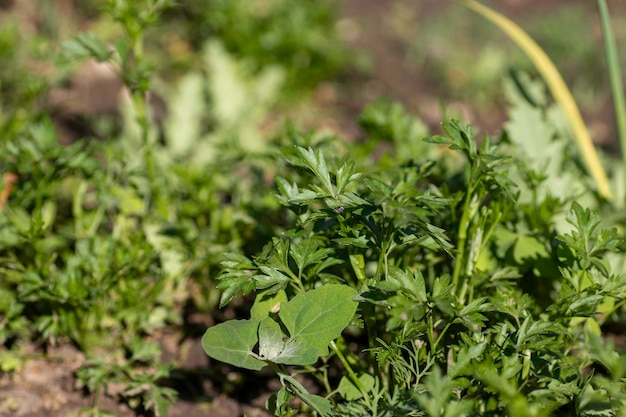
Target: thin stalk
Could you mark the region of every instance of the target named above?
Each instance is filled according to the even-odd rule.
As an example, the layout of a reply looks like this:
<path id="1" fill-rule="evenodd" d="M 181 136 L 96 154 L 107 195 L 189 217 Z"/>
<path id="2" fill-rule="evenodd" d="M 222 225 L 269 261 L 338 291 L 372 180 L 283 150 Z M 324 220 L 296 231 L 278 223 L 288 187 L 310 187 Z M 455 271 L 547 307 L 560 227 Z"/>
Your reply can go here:
<path id="1" fill-rule="evenodd" d="M 438 346 L 441 341 L 452 324 L 452 322 L 448 322 L 450 323 L 447 323 L 441 332 L 438 336 L 434 343 L 435 348 Z"/>
<path id="2" fill-rule="evenodd" d="M 426 333 L 430 349 L 430 354 L 434 357 L 436 353 L 436 343 L 437 343 L 434 336 L 434 324 L 432 314 L 432 312 L 429 312 L 428 315 L 427 322 L 428 320 Z"/>
<path id="3" fill-rule="evenodd" d="M 540 46 L 518 25 L 506 17 L 474 0 L 454 0 L 458 3 L 471 9 L 496 25 L 518 45 L 533 63 L 545 81 L 555 100 L 563 111 L 570 125 L 575 140 L 578 146 L 581 157 L 589 173 L 593 179 L 601 196 L 608 200 L 613 200 L 613 194 L 605 171 L 600 161 L 594 145 L 588 132 L 577 105 L 569 89 L 554 64 Z"/>
<path id="4" fill-rule="evenodd" d="M 465 255 L 467 235 L 470 220 L 470 203 L 473 196 L 473 190 L 471 186 L 467 191 L 464 202 L 462 215 L 460 221 L 457 237 L 457 246 L 455 264 L 452 279 L 452 283 L 457 291 L 458 294 L 462 294 L 464 290 L 458 291 L 459 287 L 461 272 L 465 263 Z"/>
<path id="5" fill-rule="evenodd" d="M 352 368 L 347 360 L 343 354 L 334 341 L 331 341 L 330 344 L 331 349 L 335 353 L 347 372 L 349 378 L 353 384 L 357 387 L 364 397 L 367 397 L 367 390 L 363 386 L 357 375 L 354 372 Z"/>
<path id="6" fill-rule="evenodd" d="M 375 307 L 369 303 L 365 303 L 363 306 L 362 312 L 364 319 L 368 341 L 368 345 L 370 358 L 371 362 L 373 365 L 375 374 L 380 374 L 380 370 L 377 361 L 375 357 L 374 350 L 376 347 L 377 332 L 376 327 Z"/>
<path id="7" fill-rule="evenodd" d="M 598 5 L 603 33 L 609 76 L 614 103 L 614 107 L 621 149 L 623 163 L 623 167 L 626 168 L 626 109 L 624 94 L 624 90 L 615 40 L 612 28 L 609 11 L 605 0 L 598 0 Z M 624 173 L 626 181 L 626 170 L 625 168 Z"/>

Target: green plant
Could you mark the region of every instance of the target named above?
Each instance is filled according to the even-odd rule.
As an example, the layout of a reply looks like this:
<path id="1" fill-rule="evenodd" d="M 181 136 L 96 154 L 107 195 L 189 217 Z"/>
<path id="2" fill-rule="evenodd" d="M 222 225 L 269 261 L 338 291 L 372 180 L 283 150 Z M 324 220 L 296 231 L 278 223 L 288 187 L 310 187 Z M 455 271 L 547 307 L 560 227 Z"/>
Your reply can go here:
<path id="1" fill-rule="evenodd" d="M 308 1 L 299 3 L 296 8 L 292 2 L 285 0 L 235 2 L 220 0 L 182 0 L 171 14 L 170 18 L 175 22 L 177 16 L 183 15 L 187 20 L 184 28 L 186 40 L 200 50 L 208 39 L 220 39 L 228 51 L 236 57 L 246 61 L 248 70 L 258 74 L 271 68 L 278 69 L 285 73 L 285 88 L 281 94 L 293 100 L 322 81 L 332 78 L 349 63 L 348 58 L 352 54 L 340 41 L 335 28 L 335 9 L 338 3 L 334 0 Z"/>
<path id="2" fill-rule="evenodd" d="M 93 394 L 93 406 L 82 411 L 88 415 L 107 415 L 100 401 L 107 395 L 146 415 L 166 415 L 178 392 L 168 386 L 176 379 L 176 361 L 164 363 L 159 342 L 165 326 L 184 332 L 186 310 L 211 314 L 218 323 L 207 330 L 201 342 L 209 357 L 251 370 L 272 369 L 282 386 L 266 403 L 275 415 L 303 414 L 360 416 L 455 415 L 621 415 L 625 400 L 623 354 L 610 333 L 624 321 L 626 259 L 621 234 L 626 218 L 599 195 L 581 169 L 581 160 L 565 139 L 563 123 L 539 84 L 519 73 L 506 87 L 510 118 L 501 137 L 476 139 L 470 127 L 456 121 L 445 122 L 443 135 L 430 135 L 427 128 L 400 105 L 379 100 L 366 108 L 359 119 L 366 140 L 349 142 L 287 126 L 282 135 L 262 124 L 287 94 L 298 94 L 334 73 L 345 58 L 324 39 L 330 28 L 330 3 L 254 2 L 186 2 L 110 0 L 103 6 L 104 16 L 116 23 L 110 33 L 80 34 L 64 45 L 65 63 L 90 58 L 111 65 L 125 85 L 118 123 L 94 126 L 100 140 L 81 140 L 61 147 L 53 122 L 41 105 L 41 93 L 50 86 L 40 75 L 26 76 L 24 35 L 11 23 L 0 30 L 0 57 L 8 66 L 1 73 L 0 152 L 0 372 L 19 374 L 28 359 L 21 349 L 32 343 L 44 349 L 71 343 L 87 357 L 74 376 L 84 390 Z M 190 29 L 203 53 L 190 70 L 172 85 L 155 65 L 156 26 L 178 25 L 177 14 L 199 7 L 210 5 Z M 167 102 L 168 112 L 160 121 L 153 118 L 149 97 L 155 91 Z M 255 8 L 256 20 L 245 14 L 247 6 Z M 233 308 L 222 315 L 217 306 Z"/>
<path id="3" fill-rule="evenodd" d="M 321 151 L 333 147 L 333 142 L 284 149 L 287 173 L 276 180 L 277 196 L 289 219 L 284 230 L 253 258 L 229 255 L 220 278 L 223 307 L 238 294 L 257 293 L 249 319 L 224 322 L 208 329 L 202 341 L 208 356 L 241 367 L 257 370 L 269 365 L 277 374 L 283 387 L 266 405 L 276 415 L 294 415 L 291 399 L 298 397 L 303 408 L 322 416 L 414 416 L 509 415 L 514 416 L 589 415 L 601 409 L 607 416 L 624 408 L 623 388 L 606 391 L 606 380 L 587 371 L 600 364 L 594 352 L 607 320 L 613 320 L 624 300 L 625 275 L 613 273 L 603 254 L 620 251 L 622 242 L 615 229 L 601 229 L 599 216 L 576 203 L 574 194 L 555 197 L 539 189 L 559 178 L 544 174 L 540 162 L 534 169 L 521 146 L 505 136 L 495 143 L 486 136 L 478 146 L 470 128 L 454 120 L 444 124 L 445 136 L 432 136 L 419 148 L 424 151 L 406 156 L 393 149 L 375 161 L 349 159 L 351 155 L 365 155 L 372 144 L 352 145 L 343 153 Z M 374 142 L 397 141 L 399 150 L 411 135 L 380 135 L 384 132 L 409 132 L 409 116 L 379 102 L 364 112 L 363 125 Z M 304 374 L 319 382 L 319 393 L 310 393 L 293 376 Z M 442 144 L 461 154 L 462 166 L 446 165 Z M 329 331 L 309 334 L 301 329 L 318 323 L 310 317 L 319 317 L 319 325 Z M 556 219 L 567 213 L 569 229 Z M 566 139 L 550 137 L 557 144 Z M 303 327 L 294 326 L 296 316 Z"/>
<path id="4" fill-rule="evenodd" d="M 177 86 L 163 88 L 151 59 L 148 34 L 170 2 L 147 0 L 143 2 L 109 1 L 104 10 L 125 33 L 112 44 L 93 34 L 81 34 L 64 44 L 64 56 L 56 62 L 60 66 L 87 58 L 103 62 L 115 70 L 125 86 L 119 124 L 103 125 L 99 131 L 104 140 L 84 139 L 62 146 L 50 116 L 34 105 L 40 97 L 6 89 L 11 100 L 0 114 L 4 134 L 1 143 L 0 170 L 4 175 L 0 190 L 0 340 L 3 349 L 2 372 L 13 372 L 21 368 L 21 347 L 32 341 L 46 348 L 72 343 L 89 357 L 75 375 L 86 391 L 94 393 L 94 407 L 86 411 L 93 415 L 107 414 L 99 405 L 103 394 L 124 402 L 139 412 L 163 415 L 176 398 L 177 391 L 161 386 L 175 363 L 161 363 L 160 346 L 144 340 L 158 340 L 162 328 L 170 325 L 182 331 L 184 306 L 211 312 L 218 302 L 212 279 L 224 252 L 257 251 L 251 240 L 273 233 L 276 203 L 267 200 L 267 182 L 256 173 L 269 169 L 260 148 L 249 149 L 266 140 L 257 126 L 273 105 L 282 78 L 272 70 L 253 79 L 245 70 L 229 71 L 245 66 L 224 51 L 218 40 L 206 46 L 206 65 L 186 75 Z M 172 112 L 165 118 L 163 131 L 152 115 L 148 96 L 160 86 Z M 231 100 L 236 88 L 246 101 Z M 207 121 L 206 114 L 216 115 L 214 120 Z M 231 88 L 224 94 L 225 79 Z M 178 126 L 191 126 L 186 133 Z M 196 112 L 186 113 L 191 105 Z M 264 220 L 256 220 L 262 211 Z"/>

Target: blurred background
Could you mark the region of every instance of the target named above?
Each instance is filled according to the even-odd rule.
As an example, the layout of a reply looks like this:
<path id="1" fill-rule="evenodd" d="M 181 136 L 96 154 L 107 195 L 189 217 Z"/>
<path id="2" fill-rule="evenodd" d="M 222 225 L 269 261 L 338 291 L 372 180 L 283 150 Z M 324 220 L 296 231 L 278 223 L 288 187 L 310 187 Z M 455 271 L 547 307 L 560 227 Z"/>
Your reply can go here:
<path id="1" fill-rule="evenodd" d="M 479 16 L 451 1 L 418 0 L 319 0 L 315 1 L 267 0 L 228 1 L 224 0 L 179 0 L 147 34 L 147 54 L 156 67 L 157 86 L 161 86 L 155 106 L 157 116 L 167 111 L 167 89 L 184 75 L 202 65 L 199 55 L 208 42 L 217 40 L 230 55 L 242 63 L 248 74 L 257 75 L 268 69 L 280 71 L 285 77 L 266 123 L 284 116 L 310 127 L 328 127 L 350 138 L 359 134 L 355 118 L 365 104 L 381 97 L 399 101 L 431 127 L 436 128 L 442 119 L 454 115 L 466 119 L 484 131 L 498 132 L 504 120 L 502 86 L 511 71 L 534 71 L 531 63 L 499 30 Z M 105 134 L 102 117 L 96 122 L 92 116 L 114 114 L 117 103 L 116 77 L 107 68 L 60 60 L 60 44 L 81 31 L 92 32 L 105 41 L 114 42 L 120 35 L 120 28 L 99 10 L 105 2 L 93 0 L 3 0 L 0 31 L 0 80 L 4 105 L 20 101 L 19 95 L 33 97 L 45 90 L 44 108 L 54 114 L 64 141 L 71 141 L 85 134 Z M 583 111 L 595 141 L 604 146 L 611 147 L 615 133 L 602 44 L 602 37 L 596 3 L 588 0 L 500 0 L 486 2 L 518 23 L 542 45 L 561 71 Z M 626 2 L 608 1 L 622 61 L 626 56 Z"/>

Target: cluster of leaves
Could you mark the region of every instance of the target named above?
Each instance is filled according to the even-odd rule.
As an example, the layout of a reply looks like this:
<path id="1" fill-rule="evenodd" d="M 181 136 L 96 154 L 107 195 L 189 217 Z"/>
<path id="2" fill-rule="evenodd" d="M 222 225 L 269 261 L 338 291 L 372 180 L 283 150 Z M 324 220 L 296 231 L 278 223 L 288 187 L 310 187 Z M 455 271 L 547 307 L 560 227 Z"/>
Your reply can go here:
<path id="1" fill-rule="evenodd" d="M 229 255 L 219 278 L 224 306 L 239 294 L 256 293 L 249 320 L 227 321 L 207 329 L 202 343 L 210 357 L 244 368 L 257 370 L 270 365 L 284 386 L 266 405 L 278 416 L 296 415 L 293 399 L 299 397 L 301 408 L 322 416 L 455 416 L 478 415 L 540 416 L 557 415 L 622 415 L 626 402 L 623 365 L 624 357 L 615 350 L 606 333 L 607 324 L 623 320 L 626 277 L 621 271 L 623 242 L 614 224 L 602 225 L 597 208 L 607 209 L 608 204 L 578 184 L 563 194 L 550 189 L 564 181 L 547 166 L 526 156 L 515 125 L 495 142 L 485 136 L 478 144 L 470 128 L 457 121 L 443 123 L 444 133 L 413 144 L 421 127 L 400 106 L 379 102 L 364 111 L 361 125 L 370 135 L 368 142 L 338 146 L 332 139 L 308 145 L 302 135 L 294 148 L 282 150 L 286 175 L 276 178 L 277 196 L 288 220 L 283 231 L 255 256 Z M 552 120 L 544 112 L 537 122 L 549 134 L 545 144 L 556 147 L 562 144 Z M 522 104 L 525 91 L 510 92 L 518 117 L 535 117 L 537 108 Z M 310 394 L 293 376 L 304 373 L 319 382 L 320 392 Z M 562 158 L 559 167 L 566 178 L 580 178 L 579 167 Z M 377 157 L 354 159 L 354 155 L 364 155 L 386 140 L 392 142 L 392 147 L 378 148 Z M 591 210 L 576 202 L 582 194 L 597 209 Z"/>
<path id="2" fill-rule="evenodd" d="M 230 71 L 238 62 L 217 46 L 207 48 L 207 66 L 164 93 L 172 109 L 160 129 L 152 119 L 147 94 L 156 75 L 144 48 L 144 35 L 171 2 L 159 0 L 140 1 L 106 1 L 106 13 L 120 25 L 125 34 L 111 46 L 92 34 L 80 34 L 63 46 L 63 62 L 88 58 L 107 63 L 118 72 L 130 99 L 122 104 L 120 126 L 102 130 L 107 136 L 104 141 L 88 138 L 61 146 L 53 121 L 36 103 L 44 88 L 31 91 L 28 82 L 10 82 L 13 76 L 26 70 L 0 74 L 0 87 L 8 94 L 0 112 L 0 171 L 3 175 L 0 192 L 0 367 L 4 373 L 19 370 L 25 349 L 33 342 L 48 348 L 71 342 L 87 354 L 88 359 L 75 375 L 85 388 L 97 395 L 113 395 L 137 410 L 163 416 L 177 392 L 160 384 L 175 364 L 162 364 L 158 333 L 166 326 L 184 326 L 183 306 L 212 312 L 218 301 L 212 279 L 224 252 L 245 252 L 248 242 L 274 232 L 272 212 L 279 204 L 264 197 L 270 194 L 267 181 L 257 174 L 266 168 L 262 157 L 244 160 L 245 146 L 236 140 L 242 130 L 259 137 L 256 124 L 274 100 L 275 89 L 263 90 L 258 101 L 233 104 L 217 90 L 227 76 L 231 87 L 250 98 L 248 80 L 243 81 Z M 6 35 L 2 53 L 3 62 L 19 52 L 18 36 L 3 26 Z M 244 110 L 237 105 L 244 105 L 258 116 L 239 120 L 232 115 Z M 214 124 L 206 123 L 196 112 L 215 113 Z M 195 85 L 194 100 L 189 100 L 188 87 Z M 184 125 L 191 128 L 185 132 L 177 127 Z"/>
<path id="3" fill-rule="evenodd" d="M 377 101 L 363 112 L 360 121 L 367 140 L 351 144 L 290 129 L 271 144 L 258 127 L 286 86 L 307 86 L 334 73 L 346 56 L 328 46 L 331 2 L 221 1 L 173 2 L 165 0 L 107 0 L 105 10 L 124 34 L 110 44 L 86 33 L 65 44 L 66 59 L 90 58 L 110 64 L 119 73 L 130 98 L 121 108 L 122 127 L 105 131 L 107 139 L 60 146 L 52 122 L 33 105 L 46 85 L 37 77 L 19 81 L 19 34 L 9 25 L 0 30 L 0 58 L 12 62 L 10 70 L 0 72 L 0 92 L 13 101 L 0 103 L 0 172 L 4 173 L 0 199 L 0 368 L 4 373 L 18 368 L 20 348 L 34 340 L 48 347 L 71 341 L 87 353 L 89 359 L 75 374 L 86 389 L 96 394 L 116 396 L 138 410 L 164 416 L 177 393 L 159 384 L 175 364 L 162 364 L 157 338 L 162 327 L 183 324 L 182 306 L 191 304 L 205 311 L 229 304 L 241 294 L 256 294 L 248 319 L 223 322 L 208 329 L 201 343 L 212 358 L 255 371 L 270 366 L 278 375 L 283 388 L 267 401 L 268 409 L 278 415 L 295 415 L 299 410 L 323 416 L 616 415 L 626 406 L 624 358 L 611 343 L 606 329 L 624 319 L 624 267 L 623 244 L 615 226 L 624 227 L 620 209 L 594 195 L 564 137 L 557 113 L 533 83 L 518 79 L 525 92 L 509 87 L 510 119 L 502 138 L 476 140 L 470 128 L 455 120 L 444 124 L 445 135 L 427 137 L 426 128 L 398 105 Z M 147 97 L 156 75 L 148 57 L 146 35 L 163 12 L 170 23 L 188 12 L 195 20 L 190 32 L 204 50 L 195 67 L 173 88 L 160 87 L 169 109 L 161 130 L 153 122 Z M 319 392 L 311 393 L 302 385 L 301 373 L 319 382 Z"/>

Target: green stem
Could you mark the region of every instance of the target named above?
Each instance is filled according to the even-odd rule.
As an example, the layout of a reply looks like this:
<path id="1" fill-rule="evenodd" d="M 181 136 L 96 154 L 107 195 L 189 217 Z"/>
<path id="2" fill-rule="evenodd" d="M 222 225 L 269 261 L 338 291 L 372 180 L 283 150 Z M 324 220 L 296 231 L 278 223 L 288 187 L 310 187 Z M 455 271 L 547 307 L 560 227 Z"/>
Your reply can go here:
<path id="1" fill-rule="evenodd" d="M 352 369 L 349 363 L 341 351 L 336 345 L 334 341 L 331 341 L 330 344 L 331 349 L 335 353 L 342 364 L 346 370 L 351 381 L 359 390 L 363 395 L 365 397 L 367 397 L 367 390 L 364 388 L 359 379 Z"/>
<path id="2" fill-rule="evenodd" d="M 614 104 L 615 114 L 622 153 L 625 181 L 626 183 L 626 107 L 624 95 L 624 91 L 615 39 L 612 29 L 608 8 L 605 0 L 598 0 L 598 6 L 601 20 L 610 81 Z"/>
<path id="3" fill-rule="evenodd" d="M 434 347 L 436 348 L 443 338 L 452 323 L 450 322 L 446 324 L 442 331 L 438 336 L 434 343 Z"/>
<path id="4" fill-rule="evenodd" d="M 376 329 L 375 306 L 370 303 L 364 303 L 362 311 L 365 323 L 368 340 L 368 346 L 370 354 L 370 358 L 375 368 L 375 372 L 378 373 L 379 372 L 378 365 L 373 352 L 376 345 L 375 343 L 377 335 Z"/>
<path id="5" fill-rule="evenodd" d="M 467 233 L 470 221 L 470 204 L 473 194 L 473 189 L 470 187 L 467 191 L 464 203 L 462 216 L 460 220 L 459 229 L 457 237 L 457 247 L 455 265 L 452 279 L 452 283 L 457 290 L 457 294 L 461 294 L 463 290 L 459 291 L 459 283 L 464 264 L 465 264 L 465 256 Z"/>
<path id="6" fill-rule="evenodd" d="M 436 352 L 436 342 L 434 338 L 434 325 L 433 321 L 432 312 L 428 312 L 427 315 L 428 315 L 428 319 L 427 336 L 430 348 L 430 350 L 432 357 L 434 357 Z"/>

